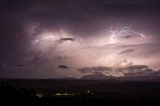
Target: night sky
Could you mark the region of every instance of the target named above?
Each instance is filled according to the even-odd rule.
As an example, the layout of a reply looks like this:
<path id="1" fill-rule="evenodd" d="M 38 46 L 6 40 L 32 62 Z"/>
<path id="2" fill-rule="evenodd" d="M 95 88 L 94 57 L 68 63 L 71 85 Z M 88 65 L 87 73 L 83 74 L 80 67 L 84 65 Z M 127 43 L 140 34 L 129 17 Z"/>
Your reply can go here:
<path id="1" fill-rule="evenodd" d="M 70 77 L 75 78 L 79 78 L 86 75 L 123 77 L 130 76 L 148 76 L 152 77 L 156 76 L 160 76 L 160 33 L 160 0 L 0 0 L 0 78 L 66 78 Z"/>

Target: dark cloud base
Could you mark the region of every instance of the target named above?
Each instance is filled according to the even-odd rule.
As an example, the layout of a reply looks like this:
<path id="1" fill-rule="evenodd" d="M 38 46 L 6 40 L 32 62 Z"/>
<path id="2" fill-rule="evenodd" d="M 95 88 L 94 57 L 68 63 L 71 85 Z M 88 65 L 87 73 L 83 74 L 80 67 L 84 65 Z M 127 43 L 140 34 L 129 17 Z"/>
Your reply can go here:
<path id="1" fill-rule="evenodd" d="M 134 76 L 150 76 L 155 75 L 155 74 L 160 72 L 159 70 L 154 70 L 149 68 L 148 66 L 144 65 L 130 65 L 132 66 L 121 67 L 123 68 L 119 67 L 121 68 L 106 67 L 99 66 L 95 67 L 86 67 L 78 69 L 81 73 L 88 73 L 92 75 L 92 74 L 95 75 L 99 74 L 104 75 L 103 73 L 105 72 L 106 73 L 112 73 L 112 71 L 116 71 L 121 73 L 125 76 L 123 77 Z M 109 74 L 107 75 L 105 76 L 112 76 Z"/>

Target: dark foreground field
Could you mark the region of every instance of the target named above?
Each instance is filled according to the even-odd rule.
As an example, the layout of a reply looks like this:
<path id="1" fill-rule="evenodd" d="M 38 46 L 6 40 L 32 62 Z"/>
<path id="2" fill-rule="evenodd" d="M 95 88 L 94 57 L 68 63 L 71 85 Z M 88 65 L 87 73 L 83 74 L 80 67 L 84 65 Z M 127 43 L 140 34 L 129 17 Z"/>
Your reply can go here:
<path id="1" fill-rule="evenodd" d="M 132 106 L 139 105 L 150 105 L 150 106 L 159 104 L 160 106 L 159 100 L 160 102 L 160 82 L 140 82 L 124 81 L 106 80 L 108 81 L 100 80 L 49 80 L 51 79 L 45 80 L 24 80 L 17 79 L 11 80 L 1 79 L 0 82 L 0 93 L 1 103 L 10 104 L 31 105 L 31 104 L 36 105 L 51 105 L 55 104 L 72 105 L 88 104 L 97 105 L 105 104 L 112 105 L 134 105 Z"/>

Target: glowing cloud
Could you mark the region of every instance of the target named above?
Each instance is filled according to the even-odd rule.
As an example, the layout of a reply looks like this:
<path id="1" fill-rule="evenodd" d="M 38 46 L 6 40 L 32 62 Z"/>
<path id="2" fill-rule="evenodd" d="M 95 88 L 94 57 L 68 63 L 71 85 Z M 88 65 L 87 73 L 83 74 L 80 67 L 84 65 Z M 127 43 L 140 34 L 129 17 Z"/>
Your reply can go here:
<path id="1" fill-rule="evenodd" d="M 40 38 L 35 40 L 34 43 L 35 44 L 36 44 L 42 41 L 47 40 L 55 40 L 55 36 L 51 35 L 46 35 L 48 36 L 44 36 Z"/>
<path id="2" fill-rule="evenodd" d="M 129 27 L 123 27 L 117 30 L 113 30 L 111 27 L 111 31 L 112 35 L 110 37 L 109 42 L 110 44 L 114 44 L 118 42 L 119 42 L 120 39 L 124 39 L 135 38 L 145 38 L 144 34 L 137 32 L 133 30 Z"/>
<path id="3" fill-rule="evenodd" d="M 68 35 L 69 34 L 65 32 L 60 30 L 60 31 L 53 32 L 51 31 L 45 31 L 41 33 L 38 35 L 36 35 L 35 39 L 33 41 L 33 48 L 35 48 L 39 50 L 46 51 L 48 50 L 46 49 L 53 49 L 53 47 L 65 47 L 70 45 L 72 41 L 73 42 L 75 40 L 72 36 Z"/>
<path id="4" fill-rule="evenodd" d="M 43 33 L 37 36 L 33 42 L 33 44 L 36 44 L 41 43 L 46 41 L 49 42 L 53 42 L 59 39 L 59 37 L 57 33 L 47 32 L 43 32 Z"/>

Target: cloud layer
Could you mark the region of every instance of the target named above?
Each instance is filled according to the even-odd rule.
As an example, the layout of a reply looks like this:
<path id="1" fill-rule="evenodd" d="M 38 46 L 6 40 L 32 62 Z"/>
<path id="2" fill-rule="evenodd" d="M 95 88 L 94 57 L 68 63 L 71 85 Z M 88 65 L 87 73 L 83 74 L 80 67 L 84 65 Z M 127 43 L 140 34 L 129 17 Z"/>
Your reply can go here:
<path id="1" fill-rule="evenodd" d="M 155 73 L 159 72 L 159 70 L 154 70 L 149 68 L 148 66 L 144 65 L 132 65 L 130 66 L 126 66 L 114 68 L 112 67 L 104 67 L 100 66 L 94 67 L 86 67 L 78 69 L 81 73 L 82 73 L 93 75 L 97 75 L 95 74 L 99 73 L 103 75 L 110 76 L 119 76 L 117 77 L 122 76 L 126 77 L 131 76 L 149 76 L 154 74 Z M 119 75 L 116 75 L 117 74 Z"/>
<path id="2" fill-rule="evenodd" d="M 16 0 L 12 1 L 8 0 L 0 0 L 0 37 L 0 70 L 5 70 L 0 72 L 0 77 L 6 77 L 51 78 L 62 78 L 70 76 L 75 77 L 81 77 L 85 72 L 95 74 L 98 72 L 105 75 L 109 75 L 109 74 L 117 76 L 128 75 L 134 75 L 142 73 L 145 74 L 160 68 L 160 60 L 158 59 L 160 55 L 160 45 L 159 41 L 160 39 L 159 35 L 160 31 L 159 28 L 160 26 L 159 21 L 160 17 L 159 10 L 159 0 L 136 0 L 132 1 L 126 0 L 72 0 L 68 1 L 64 0 Z M 111 43 L 110 41 L 112 37 L 112 31 L 116 32 L 118 29 L 122 29 L 125 27 L 132 29 L 131 33 L 121 33 L 121 36 L 115 37 L 116 43 Z M 142 39 L 137 37 L 137 33 L 143 33 L 146 37 Z M 144 67 L 140 65 L 144 63 Z M 65 71 L 61 69 L 69 69 Z M 123 64 L 126 66 L 122 68 Z M 91 67 L 93 66 L 99 66 L 97 67 Z"/>

